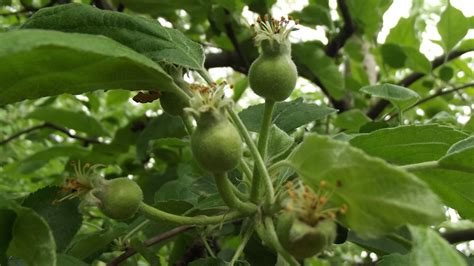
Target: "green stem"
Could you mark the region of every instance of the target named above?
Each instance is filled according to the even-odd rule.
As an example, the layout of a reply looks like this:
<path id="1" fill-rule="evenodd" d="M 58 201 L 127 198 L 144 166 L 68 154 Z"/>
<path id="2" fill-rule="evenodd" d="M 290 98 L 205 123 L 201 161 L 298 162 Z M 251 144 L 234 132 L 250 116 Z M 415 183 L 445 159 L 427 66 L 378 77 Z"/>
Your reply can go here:
<path id="1" fill-rule="evenodd" d="M 232 188 L 234 186 L 230 182 L 228 178 L 226 173 L 218 173 L 220 174 L 215 173 L 214 176 L 217 188 L 221 197 L 224 201 L 231 209 L 235 209 L 239 210 L 244 213 L 256 213 L 257 207 L 253 204 L 240 201 L 236 196 Z"/>
<path id="2" fill-rule="evenodd" d="M 212 258 L 216 258 L 216 256 L 214 252 L 207 241 L 206 237 L 205 237 L 201 235 L 200 236 L 201 240 L 203 243 L 207 251 Z"/>
<path id="3" fill-rule="evenodd" d="M 227 222 L 248 216 L 241 213 L 237 211 L 231 211 L 227 213 L 222 215 L 212 216 L 208 216 L 202 215 L 191 217 L 177 215 L 165 212 L 155 208 L 142 202 L 139 208 L 140 212 L 146 217 L 151 220 L 156 221 L 167 221 L 172 222 L 183 225 L 203 225 L 218 224 Z"/>
<path id="4" fill-rule="evenodd" d="M 190 95 L 188 95 L 185 91 L 175 84 L 175 88 L 174 92 L 180 97 L 186 101 L 189 101 L 191 99 Z"/>
<path id="5" fill-rule="evenodd" d="M 240 167 L 242 171 L 246 177 L 246 181 L 248 181 L 249 182 L 248 184 L 250 185 L 250 180 L 251 180 L 253 176 L 252 172 L 250 168 L 244 160 L 242 157 L 240 160 Z"/>
<path id="6" fill-rule="evenodd" d="M 274 190 L 272 182 L 270 177 L 267 171 L 263 160 L 259 152 L 248 131 L 238 115 L 231 107 L 228 107 L 227 110 L 233 121 L 240 133 L 243 137 L 251 152 L 254 158 L 255 164 L 260 175 L 264 179 L 266 190 L 267 188 L 266 199 L 267 203 L 274 203 Z M 206 69 L 201 69 L 197 71 L 205 81 L 209 84 L 213 84 L 213 81 Z"/>
<path id="7" fill-rule="evenodd" d="M 279 161 L 273 164 L 268 167 L 268 172 L 271 173 L 278 169 L 278 168 L 285 167 L 289 167 L 290 165 L 288 161 L 284 160 L 280 161 Z"/>
<path id="8" fill-rule="evenodd" d="M 275 106 L 275 101 L 268 101 L 268 99 L 265 103 L 265 107 L 258 141 L 258 150 L 262 159 L 265 159 L 267 150 L 269 133 L 271 125 L 274 106 Z M 252 180 L 251 201 L 255 202 L 258 201 L 259 197 L 261 193 L 261 178 L 255 167 L 255 169 Z"/>
<path id="9" fill-rule="evenodd" d="M 231 183 L 231 187 L 234 193 L 237 197 L 239 199 L 243 201 L 247 201 L 248 199 L 248 195 L 247 195 L 239 190 L 237 187 L 232 184 Z"/>
<path id="10" fill-rule="evenodd" d="M 259 236 L 266 245 L 272 248 L 276 251 L 286 260 L 289 265 L 294 266 L 299 266 L 299 263 L 288 253 L 284 249 L 281 245 L 276 235 L 276 232 L 274 227 L 273 222 L 269 216 L 265 220 L 266 228 L 261 222 L 257 222 L 256 226 L 256 230 Z"/>
<path id="11" fill-rule="evenodd" d="M 149 220 L 145 220 L 139 224 L 124 236 L 123 239 L 124 241 L 128 239 L 143 228 L 144 227 L 150 222 Z"/>
<path id="12" fill-rule="evenodd" d="M 426 162 L 419 163 L 413 164 L 411 164 L 400 166 L 402 168 L 409 171 L 416 171 L 420 170 L 436 168 L 439 166 L 438 161 L 430 161 Z"/>
<path id="13" fill-rule="evenodd" d="M 194 131 L 194 127 L 191 120 L 189 115 L 182 115 L 181 117 L 186 130 L 189 136 L 191 136 Z"/>
<path id="14" fill-rule="evenodd" d="M 235 112 L 232 108 L 227 108 L 228 112 L 237 128 L 244 139 L 251 152 L 253 157 L 254 157 L 255 165 L 257 169 L 260 176 L 263 177 L 267 191 L 266 195 L 266 201 L 270 204 L 274 202 L 274 190 L 272 182 L 270 177 L 268 173 L 263 160 L 257 148 L 245 126 L 239 116 Z"/>
<path id="15" fill-rule="evenodd" d="M 203 68 L 204 69 L 201 69 L 197 71 L 200 75 L 206 82 L 207 83 L 210 85 L 214 83 L 207 70 Z"/>
<path id="16" fill-rule="evenodd" d="M 396 242 L 409 250 L 412 248 L 412 243 L 408 240 L 407 239 L 396 234 L 390 234 L 386 236 L 388 237 L 387 238 L 395 242 Z"/>
<path id="17" fill-rule="evenodd" d="M 243 234 L 241 242 L 238 247 L 236 251 L 229 264 L 231 265 L 229 266 L 233 266 L 238 259 L 241 255 L 244 249 L 251 237 L 254 231 L 254 229 L 253 225 L 249 225 L 251 226 L 247 227 Z"/>

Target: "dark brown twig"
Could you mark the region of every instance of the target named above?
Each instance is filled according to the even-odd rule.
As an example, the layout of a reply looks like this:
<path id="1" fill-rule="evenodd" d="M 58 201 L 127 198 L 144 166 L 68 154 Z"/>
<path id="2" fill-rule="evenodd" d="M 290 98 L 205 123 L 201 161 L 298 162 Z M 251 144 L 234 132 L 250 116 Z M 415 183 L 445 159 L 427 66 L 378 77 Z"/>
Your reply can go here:
<path id="1" fill-rule="evenodd" d="M 180 226 L 163 233 L 144 241 L 144 245 L 147 247 L 153 246 L 154 245 L 171 238 L 177 235 L 195 228 L 195 226 Z M 128 258 L 136 254 L 138 252 L 132 248 L 127 248 L 124 253 L 123 253 L 119 256 L 115 258 L 106 265 L 109 266 L 116 266 L 127 259 Z"/>
<path id="2" fill-rule="evenodd" d="M 474 229 L 470 227 L 470 229 L 461 230 L 457 231 L 442 233 L 441 236 L 451 244 L 453 244 L 474 240 Z"/>
<path id="3" fill-rule="evenodd" d="M 452 60 L 460 56 L 465 53 L 469 52 L 470 50 L 464 51 L 453 51 L 448 54 L 448 56 L 444 55 L 439 56 L 432 61 L 432 70 L 442 65 L 447 62 Z M 390 103 L 383 99 L 376 102 L 367 112 L 367 116 L 373 119 L 377 118 Z M 418 72 L 414 72 L 406 77 L 398 83 L 401 86 L 407 87 L 409 86 L 426 75 L 426 74 Z"/>
<path id="4" fill-rule="evenodd" d="M 344 20 L 344 25 L 338 35 L 337 35 L 327 44 L 326 49 L 326 54 L 331 57 L 335 57 L 340 49 L 344 46 L 345 43 L 352 35 L 355 32 L 356 28 L 349 11 L 345 0 L 338 0 L 337 3 L 340 11 Z"/>
<path id="5" fill-rule="evenodd" d="M 234 29 L 232 25 L 232 20 L 231 13 L 226 9 L 224 9 L 225 15 L 226 15 L 226 19 L 224 25 L 226 33 L 239 57 L 243 66 L 245 66 L 245 68 L 249 68 L 249 63 L 242 50 L 236 36 Z"/>
<path id="6" fill-rule="evenodd" d="M 406 109 L 407 110 L 411 109 L 415 107 L 433 99 L 440 96 L 452 93 L 457 92 L 461 90 L 466 89 L 470 87 L 474 87 L 474 82 L 472 83 L 467 83 L 463 85 L 451 89 L 445 90 L 439 90 L 435 93 L 424 98 L 418 101 L 418 102 Z"/>
<path id="7" fill-rule="evenodd" d="M 68 129 L 64 128 L 61 127 L 48 122 L 44 122 L 46 123 L 28 128 L 18 132 L 11 136 L 1 141 L 0 140 L 0 145 L 4 145 L 13 140 L 23 135 L 40 129 L 47 128 L 53 129 L 61 132 L 72 138 L 83 141 L 86 144 L 93 143 L 98 144 L 102 143 L 96 139 L 84 137 L 72 134 Z"/>
<path id="8" fill-rule="evenodd" d="M 108 10 L 115 11 L 115 8 L 106 0 L 92 0 L 92 4 L 93 4 L 98 8 L 104 10 Z"/>

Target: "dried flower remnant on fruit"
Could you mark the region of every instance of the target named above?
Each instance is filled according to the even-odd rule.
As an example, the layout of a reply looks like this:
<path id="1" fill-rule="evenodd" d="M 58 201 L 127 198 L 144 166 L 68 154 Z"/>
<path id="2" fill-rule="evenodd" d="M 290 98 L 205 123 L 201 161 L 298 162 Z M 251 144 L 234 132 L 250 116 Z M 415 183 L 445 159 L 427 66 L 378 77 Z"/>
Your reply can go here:
<path id="1" fill-rule="evenodd" d="M 75 160 L 70 163 L 74 170 L 74 177 L 66 177 L 63 185 L 60 192 L 62 194 L 68 194 L 61 198 L 53 201 L 53 203 L 57 204 L 65 200 L 71 199 L 85 195 L 101 183 L 103 179 L 96 171 L 96 169 L 105 166 L 101 164 L 96 164 L 92 165 L 87 163 L 82 166 L 79 160 L 76 165 Z"/>
<path id="2" fill-rule="evenodd" d="M 193 84 L 190 87 L 193 93 L 193 96 L 190 101 L 190 107 L 183 109 L 190 114 L 198 120 L 200 116 L 204 113 L 212 112 L 216 112 L 221 114 L 225 113 L 225 108 L 233 103 L 232 100 L 228 99 L 224 97 L 224 91 L 228 84 L 224 81 L 218 84 L 214 83 L 209 86 L 205 85 Z"/>
<path id="3" fill-rule="evenodd" d="M 322 180 L 320 183 L 318 191 L 314 192 L 311 188 L 299 182 L 296 185 L 291 181 L 286 184 L 287 192 L 291 201 L 286 203 L 285 209 L 289 212 L 293 213 L 297 219 L 311 226 L 315 226 L 321 221 L 327 219 L 334 220 L 338 214 L 343 214 L 347 213 L 347 205 L 344 204 L 340 207 L 329 207 L 328 203 L 334 191 L 329 189 L 326 181 Z"/>
<path id="4" fill-rule="evenodd" d="M 295 30 L 297 30 L 296 25 L 298 25 L 298 21 L 289 16 L 286 18 L 282 16 L 280 19 L 276 19 L 270 16 L 266 15 L 262 18 L 259 16 L 256 23 L 252 25 L 255 31 L 255 41 L 257 45 L 260 45 L 262 41 L 267 40 L 271 42 L 283 43 L 287 41 L 290 33 Z"/>

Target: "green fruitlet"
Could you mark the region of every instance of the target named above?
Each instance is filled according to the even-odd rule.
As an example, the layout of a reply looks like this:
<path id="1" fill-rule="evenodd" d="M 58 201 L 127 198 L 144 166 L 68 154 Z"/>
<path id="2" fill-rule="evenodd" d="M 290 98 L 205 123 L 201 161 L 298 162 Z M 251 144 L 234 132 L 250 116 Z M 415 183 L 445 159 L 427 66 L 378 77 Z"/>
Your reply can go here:
<path id="1" fill-rule="evenodd" d="M 219 173 L 231 170 L 237 166 L 242 155 L 242 142 L 237 130 L 226 118 L 224 114 L 213 110 L 201 114 L 197 122 L 197 126 L 195 131 L 191 137 L 191 148 L 194 157 L 202 168 L 212 173 Z"/>
<path id="2" fill-rule="evenodd" d="M 184 114 L 184 108 L 188 107 L 188 103 L 183 99 L 178 96 L 177 94 L 170 92 L 162 92 L 161 96 L 160 97 L 160 102 L 161 106 L 166 113 L 176 116 L 180 116 Z"/>
<path id="3" fill-rule="evenodd" d="M 119 220 L 130 218 L 136 213 L 143 198 L 143 193 L 140 187 L 133 181 L 127 178 L 118 178 L 106 181 L 93 193 L 100 201 L 99 207 L 105 215 L 111 218 Z"/>
<path id="4" fill-rule="evenodd" d="M 289 97 L 295 87 L 297 79 L 297 69 L 289 54 L 283 53 L 273 53 L 263 52 L 252 64 L 249 70 L 249 81 L 251 89 L 258 95 L 268 100 L 278 101 L 282 101 Z"/>
<path id="5" fill-rule="evenodd" d="M 289 97 L 295 87 L 298 75 L 296 66 L 291 58 L 291 44 L 288 39 L 288 35 L 292 31 L 293 27 L 288 27 L 290 20 L 276 20 L 272 18 L 265 17 L 263 20 L 259 19 L 255 28 L 256 32 L 255 42 L 260 46 L 261 50 L 260 56 L 253 62 L 249 70 L 248 76 L 251 89 L 258 95 L 268 100 L 277 101 L 282 101 Z"/>
<path id="6" fill-rule="evenodd" d="M 278 218 L 277 225 L 277 233 L 279 240 L 288 253 L 297 258 L 302 259 L 314 256 L 322 251 L 334 242 L 337 234 L 337 227 L 335 222 L 330 219 L 326 219 L 319 221 L 316 225 L 312 226 L 296 218 L 290 213 L 285 213 Z"/>

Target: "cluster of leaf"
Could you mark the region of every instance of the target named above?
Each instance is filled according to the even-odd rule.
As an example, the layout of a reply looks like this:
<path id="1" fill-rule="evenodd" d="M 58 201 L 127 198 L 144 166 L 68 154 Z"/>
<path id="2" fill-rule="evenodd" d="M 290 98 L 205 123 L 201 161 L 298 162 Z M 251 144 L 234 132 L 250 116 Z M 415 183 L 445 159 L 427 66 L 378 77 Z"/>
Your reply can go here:
<path id="1" fill-rule="evenodd" d="M 252 31 L 241 16 L 244 7 L 263 16 L 276 1 L 263 0 L 163 1 L 118 0 L 106 6 L 124 11 L 105 11 L 86 5 L 72 4 L 41 8 L 56 2 L 0 1 L 0 62 L 0 141 L 4 141 L 0 147 L 0 264 L 75 265 L 112 260 L 130 245 L 141 255 L 127 260 L 132 266 L 145 259 L 151 264 L 169 263 L 198 265 L 221 264 L 229 260 L 241 241 L 244 225 L 238 222 L 190 230 L 166 242 L 147 247 L 148 240 L 178 225 L 166 222 L 147 222 L 141 217 L 119 223 L 103 216 L 95 209 L 79 214 L 76 201 L 52 204 L 63 181 L 69 160 L 111 165 L 104 172 L 107 178 L 132 176 L 144 191 L 144 201 L 170 213 L 191 215 L 215 213 L 226 207 L 211 179 L 194 162 L 189 147 L 189 139 L 181 118 L 163 113 L 158 103 L 137 104 L 131 100 L 134 90 L 172 90 L 172 80 L 161 67 L 163 63 L 181 66 L 192 72 L 214 67 L 231 66 L 235 71 L 247 73 L 250 62 L 258 55 L 252 41 Z M 292 55 L 300 75 L 321 88 L 315 93 L 294 92 L 294 100 L 276 104 L 269 142 L 268 165 L 281 161 L 292 170 L 277 177 L 281 183 L 295 172 L 307 185 L 316 190 L 322 180 L 333 184 L 342 183 L 331 199 L 336 204 L 347 204 L 349 210 L 340 222 L 351 230 L 347 241 L 312 261 L 342 263 L 344 250 L 360 252 L 360 247 L 381 257 L 380 265 L 465 265 L 470 261 L 427 225 L 446 226 L 443 205 L 456 210 L 462 219 L 474 220 L 474 180 L 474 118 L 464 125 L 458 122 L 472 107 L 473 58 L 460 56 L 474 49 L 472 39 L 463 39 L 473 22 L 449 4 L 430 8 L 415 0 L 409 17 L 400 19 L 382 45 L 376 42 L 384 14 L 393 1 L 349 0 L 339 2 L 339 20 L 333 20 L 328 1 L 312 1 L 302 10 L 291 14 L 306 27 L 323 26 L 329 41 L 328 45 L 313 41 L 294 43 Z M 445 55 L 430 61 L 420 50 L 420 37 L 430 21 L 430 11 L 440 15 L 437 27 Z M 253 235 L 245 249 L 242 264 L 275 265 L 280 257 Z M 252 105 L 238 114 L 249 131 L 259 132 L 264 105 Z M 234 100 L 239 100 L 247 86 L 247 78 L 236 72 L 227 78 L 235 85 Z M 231 172 L 231 180 L 242 192 L 248 192 L 238 170 Z M 221 53 L 204 55 L 203 48 L 196 41 L 220 48 Z M 155 20 L 157 16 L 170 22 L 175 29 L 162 27 Z M 307 130 L 330 138 L 312 134 L 303 138 Z M 20 132 L 19 138 L 6 139 Z M 104 1 L 92 1 L 99 7 Z"/>

